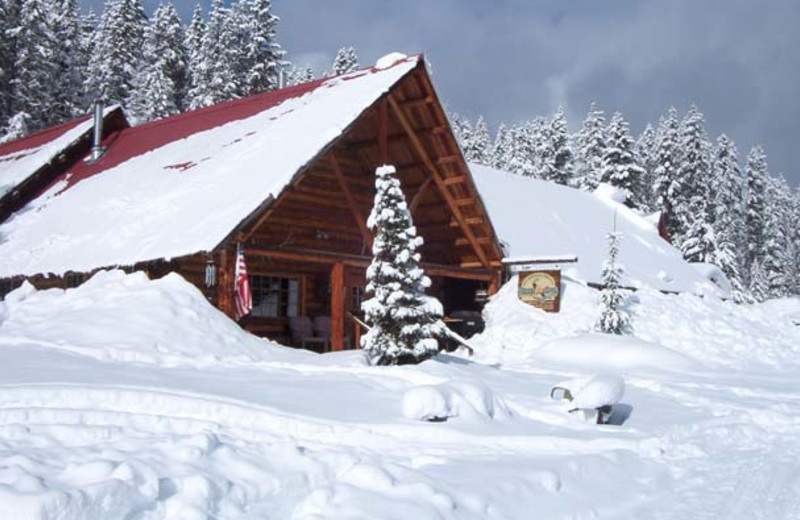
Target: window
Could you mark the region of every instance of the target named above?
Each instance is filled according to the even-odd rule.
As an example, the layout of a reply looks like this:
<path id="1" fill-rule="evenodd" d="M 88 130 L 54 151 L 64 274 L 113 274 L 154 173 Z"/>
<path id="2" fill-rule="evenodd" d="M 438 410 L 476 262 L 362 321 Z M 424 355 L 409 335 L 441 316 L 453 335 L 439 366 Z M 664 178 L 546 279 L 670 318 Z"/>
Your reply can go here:
<path id="1" fill-rule="evenodd" d="M 290 317 L 298 315 L 299 305 L 299 281 L 295 279 L 266 276 L 250 276 L 253 305 L 251 314 L 255 317 Z"/>

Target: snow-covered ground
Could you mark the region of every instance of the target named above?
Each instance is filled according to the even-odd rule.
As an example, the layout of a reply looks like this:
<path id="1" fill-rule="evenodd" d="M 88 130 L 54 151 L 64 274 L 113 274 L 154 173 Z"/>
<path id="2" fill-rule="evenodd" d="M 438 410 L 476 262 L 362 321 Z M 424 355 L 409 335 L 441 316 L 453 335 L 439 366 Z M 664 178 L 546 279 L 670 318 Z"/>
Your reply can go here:
<path id="1" fill-rule="evenodd" d="M 103 272 L 78 289 L 40 291 L 23 287 L 0 304 L 0 519 L 386 519 L 673 518 L 800 519 L 800 300 L 789 299 L 742 307 L 710 298 L 639 291 L 633 304 L 635 337 L 616 339 L 591 334 L 596 293 L 566 278 L 561 315 L 546 314 L 516 301 L 513 280 L 487 306 L 488 330 L 475 340 L 475 357 L 444 355 L 415 367 L 368 367 L 359 352 L 319 355 L 290 349 L 247 335 L 204 301 L 201 294 L 175 274 L 159 280 Z M 623 377 L 626 388 L 609 426 L 581 422 L 548 396 L 553 384 L 597 372 Z"/>

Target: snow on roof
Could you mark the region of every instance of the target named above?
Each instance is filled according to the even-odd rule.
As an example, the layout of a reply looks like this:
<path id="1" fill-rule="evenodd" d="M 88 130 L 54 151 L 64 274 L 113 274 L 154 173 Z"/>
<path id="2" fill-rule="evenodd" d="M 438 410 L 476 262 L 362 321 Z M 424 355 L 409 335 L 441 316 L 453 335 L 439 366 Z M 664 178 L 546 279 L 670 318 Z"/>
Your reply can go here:
<path id="1" fill-rule="evenodd" d="M 0 226 L 0 277 L 89 270 L 99 267 L 131 264 L 152 259 L 176 257 L 214 249 L 230 232 L 271 196 L 277 196 L 298 171 L 415 66 L 421 58 L 412 56 L 382 70 L 373 68 L 223 104 L 117 132 L 107 138 L 108 152 L 95 164 L 80 162 L 37 199 Z"/>
<path id="2" fill-rule="evenodd" d="M 89 116 L 84 116 L 33 134 L 29 136 L 0 145 L 0 198 L 1 198 L 54 159 L 93 127 L 93 123 Z"/>
<path id="3" fill-rule="evenodd" d="M 661 238 L 653 225 L 633 210 L 601 194 L 588 193 L 549 182 L 527 178 L 475 164 L 469 164 L 476 184 L 500 239 L 510 245 L 506 256 L 521 258 L 568 252 L 577 256 L 578 262 L 562 265 L 562 272 L 573 279 L 593 283 L 601 283 L 602 265 L 607 256 L 606 234 L 613 230 L 615 210 L 617 214 L 617 230 L 622 232 L 619 259 L 627 274 L 622 284 L 637 287 L 648 286 L 659 290 L 693 292 L 710 287 L 705 277 L 684 260 L 679 251 Z"/>

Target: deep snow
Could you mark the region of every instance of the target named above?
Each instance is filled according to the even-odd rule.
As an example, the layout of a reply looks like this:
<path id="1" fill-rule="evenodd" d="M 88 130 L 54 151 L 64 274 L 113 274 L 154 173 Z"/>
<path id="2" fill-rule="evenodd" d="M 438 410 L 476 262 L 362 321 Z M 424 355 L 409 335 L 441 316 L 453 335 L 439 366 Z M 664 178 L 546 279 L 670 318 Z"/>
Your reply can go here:
<path id="1" fill-rule="evenodd" d="M 740 307 L 708 297 L 639 291 L 632 303 L 634 338 L 614 338 L 593 334 L 597 292 L 566 279 L 561 315 L 547 314 L 517 302 L 512 279 L 487 307 L 488 330 L 473 341 L 477 349 L 473 358 L 445 354 L 418 366 L 369 367 L 357 351 L 322 356 L 286 348 L 246 335 L 206 302 L 196 289 L 175 275 L 157 281 L 115 272 L 101 273 L 79 289 L 35 291 L 25 287 L 10 295 L 0 312 L 0 519 L 337 519 L 694 518 L 800 518 L 800 394 L 797 383 L 800 372 L 800 301 L 794 298 Z M 601 370 L 625 379 L 625 393 L 615 411 L 614 426 L 590 425 L 567 413 L 562 404 L 549 399 L 550 388 L 561 381 L 596 373 Z M 449 416 L 446 422 L 420 421 L 426 409 Z"/>

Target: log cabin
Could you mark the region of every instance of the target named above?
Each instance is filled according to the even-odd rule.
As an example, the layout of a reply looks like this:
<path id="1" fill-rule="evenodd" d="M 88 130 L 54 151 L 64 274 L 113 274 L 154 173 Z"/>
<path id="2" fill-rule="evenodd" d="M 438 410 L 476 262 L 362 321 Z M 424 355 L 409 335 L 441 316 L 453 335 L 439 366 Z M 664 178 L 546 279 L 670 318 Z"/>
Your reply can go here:
<path id="1" fill-rule="evenodd" d="M 234 316 L 234 263 L 237 246 L 242 246 L 253 292 L 253 311 L 239 323 L 253 333 L 290 344 L 290 319 L 297 316 L 328 317 L 330 325 L 329 349 L 355 348 L 360 329 L 348 313 L 357 313 L 364 295 L 365 271 L 371 259 L 372 236 L 365 223 L 374 199 L 374 170 L 385 163 L 395 165 L 420 237 L 423 265 L 433 282 L 431 292 L 441 300 L 447 312 L 480 309 L 480 296 L 497 290 L 502 276 L 501 247 L 450 126 L 422 56 L 393 55 L 373 67 L 212 106 L 138 126 L 128 126 L 118 108 L 95 115 L 95 146 L 87 146 L 87 120 L 65 126 L 80 135 L 58 141 L 59 132 L 50 130 L 49 156 L 30 168 L 29 176 L 17 174 L 28 187 L 18 187 L 0 226 L 0 297 L 27 279 L 38 288 L 76 286 L 100 269 L 144 270 L 153 278 L 175 271 L 196 286 L 223 312 Z M 0 184 L 13 159 L 27 148 L 38 150 L 48 138 L 40 134 L 0 147 Z"/>

